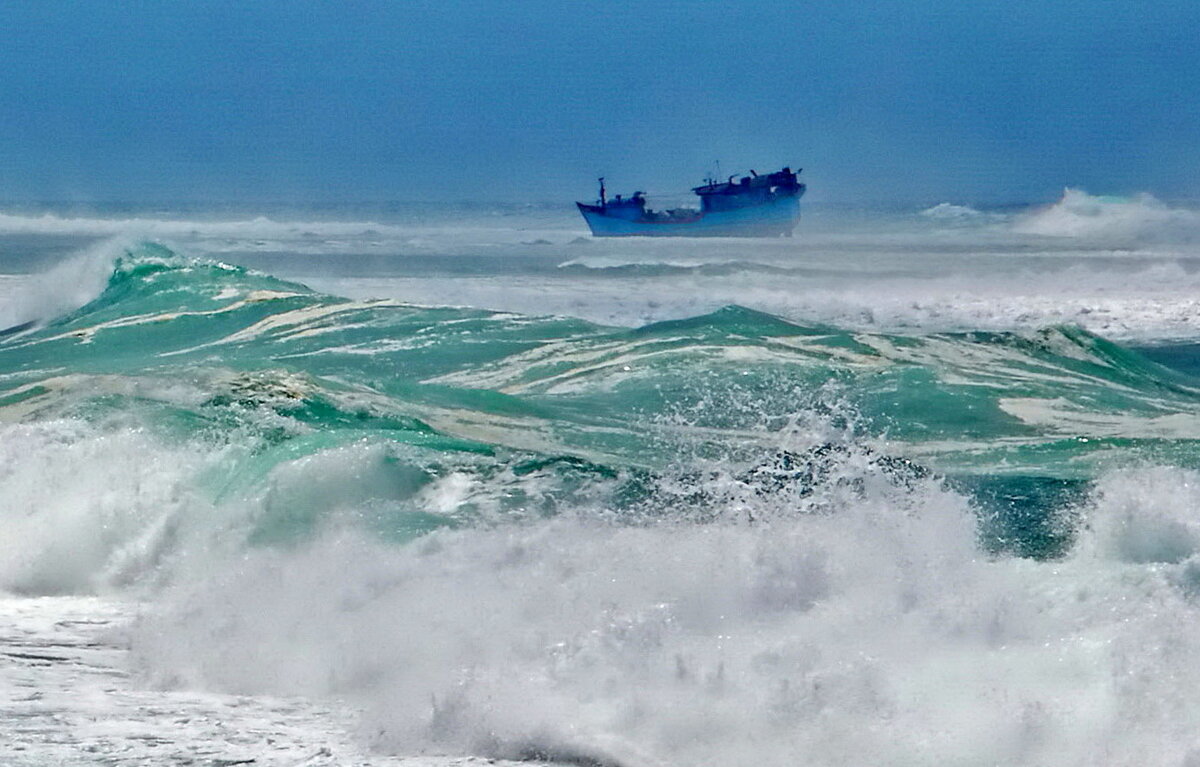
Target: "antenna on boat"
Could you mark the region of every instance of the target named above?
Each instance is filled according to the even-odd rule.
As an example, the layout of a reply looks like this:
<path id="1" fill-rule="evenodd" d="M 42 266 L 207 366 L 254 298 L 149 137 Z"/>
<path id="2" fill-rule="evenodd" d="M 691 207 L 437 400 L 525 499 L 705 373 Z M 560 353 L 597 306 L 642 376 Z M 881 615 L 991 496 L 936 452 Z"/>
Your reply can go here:
<path id="1" fill-rule="evenodd" d="M 720 176 L 720 164 L 719 160 L 714 160 L 715 170 L 711 168 L 707 173 L 704 181 L 706 186 L 713 187 L 717 182 L 717 180 Z"/>
<path id="2" fill-rule="evenodd" d="M 602 207 L 605 207 L 607 203 L 606 197 L 605 178 L 603 177 L 599 177 L 600 195 L 600 202 Z"/>

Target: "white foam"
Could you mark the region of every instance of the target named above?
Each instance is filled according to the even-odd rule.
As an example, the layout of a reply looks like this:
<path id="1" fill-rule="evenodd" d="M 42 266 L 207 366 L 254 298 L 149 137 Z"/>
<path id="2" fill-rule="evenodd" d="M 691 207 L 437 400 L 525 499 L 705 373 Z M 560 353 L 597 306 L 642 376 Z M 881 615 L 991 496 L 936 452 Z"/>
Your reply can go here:
<path id="1" fill-rule="evenodd" d="M 947 202 L 943 202 L 921 211 L 920 215 L 930 219 L 946 222 L 972 222 L 982 220 L 1000 218 L 995 214 L 985 213 L 971 207 Z"/>
<path id="2" fill-rule="evenodd" d="M 1038 428 L 1041 433 L 1057 433 L 1065 436 L 1112 437 L 1132 439 L 1193 439 L 1200 430 L 1200 412 L 1179 412 L 1151 415 L 1143 413 L 1110 412 L 1106 413 L 1087 410 L 1077 404 L 1058 399 L 1003 398 L 998 403 L 1000 409 L 1027 424 Z"/>
<path id="3" fill-rule="evenodd" d="M 11 767 L 77 764 L 161 765 L 166 764 L 234 765 L 251 763 L 271 767 L 338 767 L 351 764 L 378 767 L 485 767 L 481 760 L 448 758 L 429 755 L 390 758 L 370 751 L 368 737 L 356 737 L 353 711 L 335 702 L 261 696 L 235 696 L 183 690 L 166 691 L 144 687 L 128 672 L 126 628 L 144 606 L 120 601 L 73 597 L 16 599 L 0 596 L 0 732 L 0 761 Z"/>
<path id="4" fill-rule="evenodd" d="M 793 515 L 785 505 L 759 509 L 753 524 L 733 505 L 724 523 L 612 527 L 583 515 L 514 528 L 437 533 L 406 549 L 385 548 L 348 529 L 336 529 L 298 549 L 259 552 L 234 564 L 220 579 L 180 590 L 178 607 L 142 625 L 136 645 L 148 673 L 229 691 L 349 696 L 366 707 L 366 725 L 393 754 L 435 749 L 495 756 L 537 751 L 630 765 L 715 763 L 994 764 L 1118 765 L 1177 764 L 1199 752 L 1200 740 L 1184 725 L 1200 698 L 1200 615 L 1191 600 L 1199 537 L 1190 518 L 1198 484 L 1188 472 L 1163 471 L 1107 477 L 1089 513 L 1085 539 L 1067 560 L 1043 562 L 984 557 L 976 547 L 973 521 L 961 499 L 930 486 L 904 497 L 868 487 L 867 498 L 835 500 L 825 513 Z M 1141 515 L 1165 501 L 1155 522 Z"/>
<path id="5" fill-rule="evenodd" d="M 1096 491 L 1097 502 L 1088 522 L 1080 556 L 1136 565 L 1184 565 L 1174 571 L 1162 568 L 1164 573 L 1187 579 L 1200 574 L 1200 523 L 1194 512 L 1200 502 L 1200 474 L 1192 470 L 1147 466 L 1113 472 L 1101 478 Z M 1180 582 L 1190 596 L 1200 596 L 1200 580 Z"/>
<path id="6" fill-rule="evenodd" d="M 1118 248 L 1141 242 L 1194 242 L 1200 239 L 1200 211 L 1168 206 L 1146 192 L 1127 197 L 1113 197 L 1095 196 L 1078 189 L 1066 188 L 1060 200 L 1052 205 L 1020 218 L 1014 224 L 1014 230 L 1020 233 L 1107 241 Z"/>
<path id="7" fill-rule="evenodd" d="M 0 424 L 0 496 L 4 499 L 0 514 L 0 590 L 36 594 L 106 592 L 138 581 L 152 571 L 167 550 L 182 521 L 199 513 L 188 483 L 205 462 L 187 450 L 171 451 L 135 428 L 100 431 L 79 421 L 57 420 L 30 424 Z"/>
<path id="8" fill-rule="evenodd" d="M 799 266 L 834 267 L 823 273 L 771 274 L 694 275 L 631 279 L 559 278 L 537 276 L 317 279 L 307 281 L 318 289 L 361 298 L 385 297 L 428 304 L 464 304 L 532 315 L 555 314 L 578 317 L 601 323 L 631 326 L 704 314 L 734 303 L 804 323 L 821 322 L 848 329 L 889 332 L 1029 329 L 1070 323 L 1115 340 L 1148 341 L 1200 336 L 1200 275 L 1191 262 L 1133 252 L 1119 257 L 1098 253 L 1067 257 L 1045 255 L 964 253 L 934 261 L 929 257 L 885 253 L 871 257 L 810 255 L 797 262 Z"/>

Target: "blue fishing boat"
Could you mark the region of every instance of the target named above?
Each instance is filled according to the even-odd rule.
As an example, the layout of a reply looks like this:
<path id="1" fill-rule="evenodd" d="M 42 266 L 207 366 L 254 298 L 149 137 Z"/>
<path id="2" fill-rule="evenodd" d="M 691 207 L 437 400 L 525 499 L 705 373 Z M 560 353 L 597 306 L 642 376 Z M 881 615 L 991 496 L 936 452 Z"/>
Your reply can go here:
<path id="1" fill-rule="evenodd" d="M 614 200 L 607 197 L 604 178 L 600 178 L 600 198 L 595 204 L 576 202 L 594 237 L 626 236 L 662 236 L 685 237 L 715 236 L 732 237 L 758 237 L 791 236 L 800 216 L 800 199 L 807 187 L 797 179 L 800 172 L 785 167 L 778 172 L 760 175 L 753 171 L 742 177 L 731 176 L 724 183 L 709 178 L 705 184 L 691 189 L 700 199 L 700 209 L 686 208 L 657 211 L 648 209 L 644 193 L 639 191 L 627 198 L 617 194 Z"/>

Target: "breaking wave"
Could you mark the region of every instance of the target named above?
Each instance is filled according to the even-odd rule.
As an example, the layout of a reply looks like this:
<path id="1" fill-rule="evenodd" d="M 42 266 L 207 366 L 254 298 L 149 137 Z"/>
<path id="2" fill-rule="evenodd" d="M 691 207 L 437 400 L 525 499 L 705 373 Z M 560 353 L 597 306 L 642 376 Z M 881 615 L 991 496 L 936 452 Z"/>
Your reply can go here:
<path id="1" fill-rule="evenodd" d="M 264 552 L 179 597 L 179 609 L 144 625 L 138 647 L 154 679 L 172 685 L 214 685 L 230 691 L 349 696 L 366 708 L 364 730 L 383 751 L 459 753 L 631 765 L 753 761 L 768 765 L 848 761 L 986 761 L 999 764 L 1175 763 L 1189 757 L 1195 745 L 1175 729 L 1196 702 L 1196 550 L 1193 524 L 1182 500 L 1143 522 L 1139 516 L 1174 492 L 1194 503 L 1194 476 L 1163 472 L 1141 479 L 1121 474 L 1106 476 L 1088 515 L 1094 530 L 1073 554 L 1052 564 L 980 557 L 974 545 L 974 520 L 962 498 L 926 489 L 904 507 L 870 495 L 829 515 L 801 516 L 754 524 L 619 526 L 574 517 L 498 531 L 467 530 L 432 534 L 423 544 L 395 551 L 351 531 L 333 531 L 295 550 Z"/>
<path id="2" fill-rule="evenodd" d="M 982 762 L 1082 764 L 1184 763 L 1200 754 L 1186 723 L 1200 688 L 1200 529 L 1193 518 L 1200 466 L 1200 388 L 1195 380 L 1074 326 L 1029 331 L 892 334 L 794 322 L 739 306 L 634 328 L 612 328 L 575 319 L 332 296 L 255 271 L 138 244 L 119 257 L 88 303 L 0 340 L 0 588 L 22 594 L 117 593 L 151 600 L 131 636 L 138 674 L 158 686 L 345 697 L 363 709 L 363 736 L 384 752 L 466 754 L 608 765 Z"/>
<path id="3" fill-rule="evenodd" d="M 1095 196 L 1078 189 L 1067 188 L 1058 202 L 1020 218 L 1014 222 L 1014 229 L 1021 233 L 1060 237 L 1082 238 L 1107 241 L 1118 247 L 1146 243 L 1192 243 L 1200 241 L 1200 211 L 1167 205 L 1146 192 L 1129 197 Z"/>
<path id="4" fill-rule="evenodd" d="M 346 514 L 400 541 L 440 528 L 555 516 L 585 503 L 640 520 L 658 503 L 703 517 L 729 494 L 693 488 L 704 476 L 734 477 L 732 486 L 757 494 L 758 467 L 771 467 L 792 495 L 823 472 L 796 468 L 840 460 L 844 447 L 901 459 L 943 476 L 989 515 L 1026 499 L 1041 514 L 1122 456 L 1153 457 L 1190 467 L 1200 401 L 1195 381 L 1075 327 L 1049 327 L 1038 331 L 890 335 L 800 324 L 733 305 L 706 315 L 624 330 L 567 318 L 338 298 L 239 267 L 180 257 L 160 246 L 145 245 L 119 258 L 103 292 L 76 311 L 0 339 L 0 413 L 10 456 L 0 481 L 15 510 L 7 518 L 14 540 L 42 539 L 11 558 L 0 585 L 20 592 L 89 591 L 168 576 L 187 533 L 253 545 L 304 538 Z M 987 545 L 1037 555 L 1069 544 L 1069 537 L 1040 528 L 1015 537 L 1002 522 Z M 59 574 L 55 531 L 77 528 L 93 552 Z M 149 476 L 141 453 L 170 463 Z M 62 480 L 42 487 L 33 478 L 62 471 Z M 125 468 L 89 468 L 111 459 Z M 692 488 L 662 499 L 675 485 Z"/>
<path id="5" fill-rule="evenodd" d="M 79 308 L 100 294 L 112 272 L 114 258 L 129 246 L 118 240 L 109 240 L 77 252 L 44 272 L 22 279 L 18 290 L 3 296 L 4 300 L 0 303 L 0 334 L 17 331 L 18 327 L 47 320 Z"/>
<path id="6" fill-rule="evenodd" d="M 999 217 L 995 214 L 983 212 L 969 206 L 960 205 L 944 202 L 920 211 L 920 215 L 926 218 L 943 222 L 974 222 L 986 220 L 992 220 Z"/>

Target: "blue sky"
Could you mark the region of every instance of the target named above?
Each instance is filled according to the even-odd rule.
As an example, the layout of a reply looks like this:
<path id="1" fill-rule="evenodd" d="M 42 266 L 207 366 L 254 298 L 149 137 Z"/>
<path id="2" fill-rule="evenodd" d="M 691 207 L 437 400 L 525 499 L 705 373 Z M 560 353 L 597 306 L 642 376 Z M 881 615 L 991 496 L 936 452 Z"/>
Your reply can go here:
<path id="1" fill-rule="evenodd" d="M 1166 198 L 1200 198 L 1200 5 L 1193 2 L 1028 1 L 909 2 L 549 2 L 545 0 L 409 2 L 6 2 L 0 9 L 0 199 L 314 201 L 588 199 L 601 172 L 619 189 L 684 190 L 720 160 L 725 171 L 804 166 L 814 200 L 979 203 L 1052 199 L 1068 184 L 1096 193 L 1150 192 Z"/>

